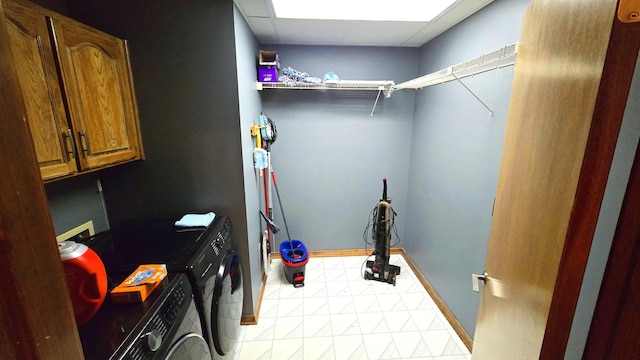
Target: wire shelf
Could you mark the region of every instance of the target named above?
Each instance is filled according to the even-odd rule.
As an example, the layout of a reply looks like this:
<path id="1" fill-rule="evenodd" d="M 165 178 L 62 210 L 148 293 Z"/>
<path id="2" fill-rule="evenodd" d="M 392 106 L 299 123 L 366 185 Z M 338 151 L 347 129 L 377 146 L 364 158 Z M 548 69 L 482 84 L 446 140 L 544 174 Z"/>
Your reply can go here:
<path id="1" fill-rule="evenodd" d="M 269 89 L 294 89 L 303 90 L 307 89 L 316 90 L 322 89 L 331 90 L 368 90 L 389 92 L 393 85 L 395 84 L 394 81 L 370 81 L 348 80 L 331 80 L 320 84 L 312 83 L 297 82 L 292 84 L 280 82 L 257 82 L 258 90 Z"/>
<path id="2" fill-rule="evenodd" d="M 516 60 L 518 43 L 514 43 L 503 47 L 499 49 L 466 61 L 418 78 L 401 83 L 392 87 L 392 91 L 403 89 L 418 89 L 437 84 L 465 77 L 506 66 L 514 64 Z"/>

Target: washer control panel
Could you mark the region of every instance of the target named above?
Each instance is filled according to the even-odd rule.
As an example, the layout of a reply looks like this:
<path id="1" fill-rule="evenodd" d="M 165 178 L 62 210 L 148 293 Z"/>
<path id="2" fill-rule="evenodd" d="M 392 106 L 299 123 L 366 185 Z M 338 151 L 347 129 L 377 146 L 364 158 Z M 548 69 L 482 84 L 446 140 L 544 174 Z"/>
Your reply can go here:
<path id="1" fill-rule="evenodd" d="M 225 244 L 230 241 L 231 223 L 229 219 L 225 217 L 214 233 L 215 235 L 210 243 L 210 245 L 214 252 L 216 256 L 220 255 Z"/>
<path id="2" fill-rule="evenodd" d="M 184 311 L 188 310 L 189 301 L 184 301 L 190 299 L 192 294 L 190 286 L 185 278 L 172 288 L 159 306 L 156 311 L 150 311 L 150 318 L 148 322 L 138 334 L 137 338 L 127 352 L 127 358 L 134 360 L 145 360 L 152 359 L 159 350 L 164 347 L 170 346 L 168 336 L 174 326 L 179 327 L 180 323 L 175 320 L 180 319 Z"/>
<path id="3" fill-rule="evenodd" d="M 221 261 L 227 251 L 231 249 L 231 229 L 232 227 L 230 219 L 226 217 L 220 217 L 209 231 L 205 235 L 206 237 L 203 242 L 203 246 L 198 251 L 196 256 L 191 263 L 191 268 L 188 270 L 196 276 L 195 280 L 200 286 L 204 286 L 207 280 L 217 272 Z"/>

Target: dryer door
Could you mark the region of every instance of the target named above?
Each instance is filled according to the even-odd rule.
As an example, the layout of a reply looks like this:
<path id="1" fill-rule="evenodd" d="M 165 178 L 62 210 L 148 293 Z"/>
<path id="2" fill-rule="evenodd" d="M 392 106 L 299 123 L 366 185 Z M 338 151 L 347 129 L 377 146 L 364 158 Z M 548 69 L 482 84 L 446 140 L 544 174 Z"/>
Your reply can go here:
<path id="1" fill-rule="evenodd" d="M 166 339 L 167 344 L 171 344 L 164 354 L 162 359 L 167 360 L 212 360 L 212 355 L 209 346 L 205 339 L 201 336 L 202 332 L 199 313 L 196 308 L 194 300 L 189 299 L 189 307 L 182 317 L 177 318 L 179 326 L 175 334 Z"/>
<path id="2" fill-rule="evenodd" d="M 168 351 L 165 360 L 182 360 L 186 359 L 193 360 L 211 360 L 211 355 L 208 345 L 203 337 L 195 333 L 190 333 L 183 336 L 175 343 L 171 347 Z"/>
<path id="3" fill-rule="evenodd" d="M 216 351 L 220 356 L 232 353 L 238 341 L 240 330 L 240 324 L 242 312 L 243 302 L 242 273 L 238 255 L 234 250 L 229 250 L 222 261 L 216 277 L 213 296 L 213 300 L 211 304 L 211 317 L 210 322 L 212 329 L 212 336 Z"/>

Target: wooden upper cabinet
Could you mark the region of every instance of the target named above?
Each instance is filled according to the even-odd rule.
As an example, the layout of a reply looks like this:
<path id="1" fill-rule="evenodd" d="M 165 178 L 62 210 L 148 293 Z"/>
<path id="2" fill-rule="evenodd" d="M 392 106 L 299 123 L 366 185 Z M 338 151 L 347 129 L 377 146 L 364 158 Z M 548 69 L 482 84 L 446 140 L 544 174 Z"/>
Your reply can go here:
<path id="1" fill-rule="evenodd" d="M 3 20 L 7 30 L 11 47 L 11 52 L 18 76 L 20 88 L 25 105 L 25 115 L 32 137 L 42 177 L 45 180 L 77 173 L 77 166 L 73 150 L 74 146 L 63 102 L 47 25 L 42 16 L 21 5 L 8 2 L 3 4 L 5 16 Z"/>
<path id="2" fill-rule="evenodd" d="M 25 112 L 43 180 L 48 181 L 143 158 L 143 153 L 133 84 L 126 41 L 117 38 L 23 0 L 7 0 L 1 2 L 5 15 L 1 19 L 7 29 L 13 57 L 25 106 Z"/>
<path id="3" fill-rule="evenodd" d="M 126 42 L 67 18 L 59 17 L 48 17 L 55 44 L 63 82 L 67 96 L 68 108 L 77 143 L 79 161 L 82 169 L 91 169 L 125 161 L 141 158 L 141 144 L 135 99 Z"/>

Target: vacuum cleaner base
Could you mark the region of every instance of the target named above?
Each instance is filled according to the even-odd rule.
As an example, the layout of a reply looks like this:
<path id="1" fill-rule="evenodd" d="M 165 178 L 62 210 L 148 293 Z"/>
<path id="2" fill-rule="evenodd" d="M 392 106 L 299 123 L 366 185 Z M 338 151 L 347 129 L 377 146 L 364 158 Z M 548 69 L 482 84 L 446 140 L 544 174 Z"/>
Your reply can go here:
<path id="1" fill-rule="evenodd" d="M 375 265 L 375 261 L 370 260 L 366 262 L 366 267 L 364 275 L 365 280 L 374 280 L 384 282 L 391 284 L 396 285 L 396 276 L 400 274 L 401 267 L 389 264 L 389 272 L 387 277 L 385 280 L 384 273 L 384 266 Z"/>

